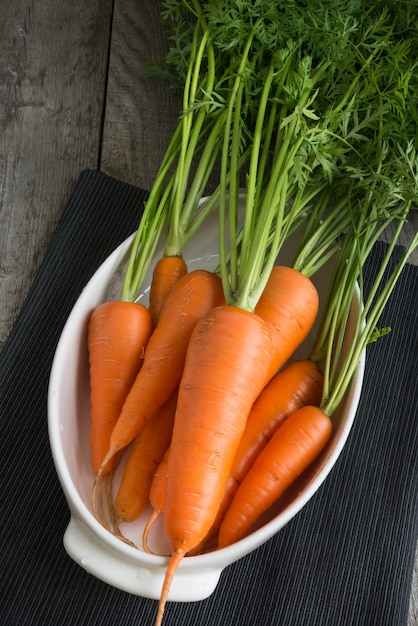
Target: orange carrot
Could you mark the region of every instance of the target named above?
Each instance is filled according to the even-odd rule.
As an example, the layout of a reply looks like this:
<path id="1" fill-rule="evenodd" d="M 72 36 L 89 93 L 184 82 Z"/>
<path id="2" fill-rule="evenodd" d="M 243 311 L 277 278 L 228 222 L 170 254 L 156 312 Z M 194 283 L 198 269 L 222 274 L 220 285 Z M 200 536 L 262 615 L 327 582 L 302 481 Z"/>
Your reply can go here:
<path id="1" fill-rule="evenodd" d="M 227 511 L 219 530 L 218 545 L 223 548 L 237 541 L 246 535 L 264 512 L 271 507 L 302 472 L 304 472 L 323 450 L 330 438 L 332 431 L 332 424 L 328 415 L 318 407 L 307 405 L 297 410 L 285 420 L 259 455 L 241 483 Z"/>
<path id="2" fill-rule="evenodd" d="M 168 399 L 178 385 L 182 374 L 189 340 L 196 323 L 211 307 L 223 302 L 223 292 L 220 278 L 213 273 L 203 270 L 195 270 L 186 274 L 177 282 L 165 303 L 159 321 L 150 338 L 143 359 L 143 364 L 126 398 L 119 416 L 111 435 L 108 451 L 96 475 L 94 490 L 106 464 L 122 449 L 129 445 L 143 428 L 145 424 Z"/>
<path id="3" fill-rule="evenodd" d="M 323 375 L 318 365 L 309 360 L 299 360 L 290 363 L 282 370 L 277 373 L 257 398 L 252 408 L 231 469 L 231 478 L 239 483 L 247 472 L 260 452 L 287 417 L 303 406 L 308 405 L 318 406 L 322 398 L 323 380 Z"/>
<path id="4" fill-rule="evenodd" d="M 318 405 L 321 400 L 323 384 L 323 375 L 318 365 L 309 360 L 298 360 L 290 363 L 276 374 L 261 392 L 254 404 L 248 417 L 244 431 L 233 462 L 225 489 L 214 525 L 205 539 L 205 544 L 217 533 L 224 516 L 240 484 L 261 451 L 288 416 L 304 405 Z"/>
<path id="5" fill-rule="evenodd" d="M 116 517 L 116 526 L 123 522 L 131 522 L 136 519 L 149 503 L 150 488 L 154 474 L 170 443 L 177 400 L 177 389 L 167 401 L 145 425 L 135 439 L 129 452 L 124 471 L 115 499 L 114 508 L 114 513 Z"/>
<path id="6" fill-rule="evenodd" d="M 165 487 L 164 510 L 164 528 L 172 553 L 162 590 L 156 624 L 160 624 L 172 579 L 178 566 L 185 555 L 196 547 L 207 534 L 215 519 L 231 466 L 252 405 L 262 389 L 270 364 L 272 344 L 269 330 L 266 323 L 258 315 L 233 306 L 221 306 L 213 309 L 198 322 L 190 340 L 183 374 L 180 385 Z"/>
<path id="7" fill-rule="evenodd" d="M 155 266 L 153 273 L 150 290 L 150 299 L 149 308 L 154 326 L 156 325 L 165 301 L 177 280 L 187 273 L 187 264 L 181 256 L 163 256 L 158 261 Z"/>
<path id="8" fill-rule="evenodd" d="M 168 467 L 168 460 L 170 452 L 170 446 L 166 451 L 155 472 L 152 480 L 149 499 L 152 507 L 159 512 L 163 511 L 165 488 L 165 483 Z"/>
<path id="9" fill-rule="evenodd" d="M 275 347 L 268 379 L 272 377 L 275 373 L 292 355 L 296 349 L 300 346 L 311 330 L 318 312 L 319 300 L 317 290 L 309 278 L 300 272 L 292 268 L 284 266 L 274 266 L 264 289 L 255 309 L 256 313 L 273 325 L 272 338 Z M 291 301 L 291 307 L 287 304 Z"/>
<path id="10" fill-rule="evenodd" d="M 149 499 L 152 509 L 152 513 L 145 526 L 143 531 L 142 544 L 144 551 L 151 552 L 148 546 L 148 537 L 153 524 L 159 515 L 163 512 L 164 504 L 165 486 L 170 448 L 168 448 L 157 468 L 152 479 L 149 495 Z"/>
<path id="11" fill-rule="evenodd" d="M 100 304 L 91 314 L 88 326 L 88 341 L 90 376 L 91 425 L 90 440 L 93 471 L 96 473 L 101 465 L 109 447 L 111 433 L 119 415 L 124 401 L 142 364 L 144 351 L 152 331 L 152 323 L 149 311 L 144 305 L 123 301 L 112 301 Z M 111 468 L 112 462 L 103 469 L 106 474 Z"/>

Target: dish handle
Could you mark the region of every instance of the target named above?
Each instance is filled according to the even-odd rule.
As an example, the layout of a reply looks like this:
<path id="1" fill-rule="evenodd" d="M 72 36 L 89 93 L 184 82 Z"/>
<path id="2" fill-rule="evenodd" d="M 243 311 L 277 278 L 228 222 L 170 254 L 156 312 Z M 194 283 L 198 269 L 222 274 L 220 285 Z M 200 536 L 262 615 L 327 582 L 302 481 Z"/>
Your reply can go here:
<path id="1" fill-rule="evenodd" d="M 163 559 L 161 566 L 145 564 L 122 554 L 103 542 L 78 518 L 72 516 L 64 534 L 63 542 L 65 549 L 69 556 L 85 570 L 99 579 L 114 587 L 132 594 L 155 600 L 159 599 L 165 573 L 165 569 L 168 559 Z M 189 568 L 183 573 L 181 566 L 177 571 L 173 581 L 169 596 L 169 601 L 181 602 L 200 601 L 210 596 L 216 588 L 222 569 L 192 570 L 193 585 L 189 585 L 191 571 Z"/>

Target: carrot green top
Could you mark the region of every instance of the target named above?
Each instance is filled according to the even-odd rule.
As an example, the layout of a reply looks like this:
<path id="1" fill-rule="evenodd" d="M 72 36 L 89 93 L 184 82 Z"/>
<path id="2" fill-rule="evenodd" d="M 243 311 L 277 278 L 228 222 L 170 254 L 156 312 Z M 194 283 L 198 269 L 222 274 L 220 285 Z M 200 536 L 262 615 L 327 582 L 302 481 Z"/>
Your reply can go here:
<path id="1" fill-rule="evenodd" d="M 363 299 L 362 268 L 379 233 L 394 220 L 398 232 L 417 200 L 417 119 L 415 109 L 418 98 L 418 4 L 381 0 L 370 3 L 360 0 L 277 0 L 162 0 L 162 12 L 173 45 L 164 59 L 164 74 L 174 77 L 184 94 L 181 116 L 151 192 L 135 242 L 122 296 L 132 298 L 139 286 L 159 235 L 165 230 L 165 254 L 181 254 L 185 242 L 201 227 L 206 216 L 219 201 L 219 269 L 227 302 L 247 310 L 254 310 L 285 240 L 301 223 L 305 228 L 292 266 L 310 277 L 333 255 L 337 259 L 322 326 L 312 357 L 325 362 L 326 377 L 324 406 L 331 411 L 342 397 L 367 343 L 384 333 L 374 332 L 377 320 L 397 279 L 395 273 L 376 299 L 367 298 L 347 363 L 336 369 L 353 291 L 358 281 Z M 220 167 L 219 184 L 204 203 L 202 198 L 218 159 Z M 244 210 L 239 210 L 242 187 L 244 191 Z M 372 292 L 377 293 L 381 274 Z"/>

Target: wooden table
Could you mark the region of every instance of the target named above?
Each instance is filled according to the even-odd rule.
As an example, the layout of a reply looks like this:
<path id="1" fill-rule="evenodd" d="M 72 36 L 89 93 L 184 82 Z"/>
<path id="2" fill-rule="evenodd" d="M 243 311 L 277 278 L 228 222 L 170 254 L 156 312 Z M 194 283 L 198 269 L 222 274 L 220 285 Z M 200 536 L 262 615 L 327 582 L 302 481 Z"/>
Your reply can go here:
<path id="1" fill-rule="evenodd" d="M 157 0 L 75 0 L 68 2 L 61 0 L 10 0 L 0 4 L 0 339 L 0 348 L 7 336 L 33 280 L 66 201 L 81 170 L 88 168 L 100 170 L 119 179 L 146 189 L 150 188 L 171 133 L 180 104 L 179 96 L 157 81 L 144 78 L 143 69 L 153 56 L 162 54 L 167 45 L 161 26 Z M 418 551 L 410 603 L 409 626 L 418 625 Z M 417 229 L 417 220 L 408 226 L 405 237 Z M 418 254 L 411 261 L 418 264 Z"/>

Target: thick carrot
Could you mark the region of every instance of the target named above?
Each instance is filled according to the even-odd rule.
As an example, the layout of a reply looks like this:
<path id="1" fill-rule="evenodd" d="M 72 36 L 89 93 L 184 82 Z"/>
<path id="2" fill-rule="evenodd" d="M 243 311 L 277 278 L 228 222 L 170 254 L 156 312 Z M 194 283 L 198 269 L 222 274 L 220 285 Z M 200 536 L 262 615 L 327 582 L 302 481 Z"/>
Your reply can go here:
<path id="1" fill-rule="evenodd" d="M 308 405 L 297 410 L 285 420 L 259 455 L 241 483 L 227 511 L 219 530 L 218 547 L 223 548 L 237 541 L 246 535 L 264 512 L 269 509 L 295 480 L 302 474 L 324 449 L 332 434 L 332 423 L 327 414 L 318 407 Z"/>
<path id="2" fill-rule="evenodd" d="M 270 332 L 265 321 L 255 314 L 233 306 L 222 306 L 211 310 L 197 324 L 190 340 L 183 374 L 180 385 L 166 479 L 164 505 L 164 529 L 172 552 L 161 595 L 156 624 L 160 624 L 172 579 L 179 564 L 185 555 L 196 547 L 207 534 L 215 519 L 231 466 L 251 408 L 262 388 L 270 365 L 272 346 Z"/>
<path id="3" fill-rule="evenodd" d="M 120 413 L 124 401 L 142 365 L 144 352 L 152 331 L 152 323 L 150 314 L 147 308 L 141 304 L 123 301 L 110 301 L 101 304 L 91 313 L 88 326 L 88 346 L 89 354 L 91 418 L 90 442 L 93 471 L 96 473 L 101 465 L 109 447 L 111 433 Z M 106 474 L 111 468 L 112 462 L 103 469 Z"/>
<path id="4" fill-rule="evenodd" d="M 129 445 L 143 428 L 145 424 L 166 401 L 178 386 L 183 370 L 187 347 L 193 330 L 199 319 L 212 307 L 223 302 L 223 292 L 220 278 L 213 273 L 203 270 L 193 270 L 179 279 L 167 299 L 162 311 L 159 321 L 150 338 L 143 359 L 143 364 L 126 398 L 117 421 L 111 435 L 109 447 L 106 456 L 97 472 L 95 484 L 100 479 L 104 466 L 122 449 Z"/>
<path id="5" fill-rule="evenodd" d="M 319 300 L 317 290 L 309 278 L 295 269 L 285 266 L 274 266 L 255 309 L 258 315 L 273 324 L 272 337 L 274 345 L 274 352 L 268 378 L 269 380 L 275 373 L 292 355 L 305 339 L 312 328 L 318 312 Z"/>
<path id="6" fill-rule="evenodd" d="M 150 290 L 150 297 L 149 308 L 154 326 L 156 326 L 165 301 L 175 284 L 183 275 L 187 273 L 187 264 L 181 256 L 162 256 L 157 262 L 153 272 Z"/>
<path id="7" fill-rule="evenodd" d="M 170 444 L 177 400 L 177 389 L 167 401 L 145 425 L 135 439 L 129 452 L 121 481 L 115 497 L 114 508 L 117 530 L 121 522 L 131 522 L 136 519 L 149 503 L 150 490 L 153 477 L 158 466 Z"/>
<path id="8" fill-rule="evenodd" d="M 240 484 L 261 451 L 288 416 L 304 405 L 319 405 L 322 396 L 323 382 L 323 375 L 318 365 L 309 360 L 298 360 L 288 364 L 274 376 L 262 391 L 256 400 L 248 417 L 244 431 L 233 462 L 215 522 L 208 535 L 205 539 L 205 545 L 217 533 L 226 512 Z"/>

